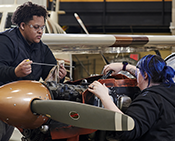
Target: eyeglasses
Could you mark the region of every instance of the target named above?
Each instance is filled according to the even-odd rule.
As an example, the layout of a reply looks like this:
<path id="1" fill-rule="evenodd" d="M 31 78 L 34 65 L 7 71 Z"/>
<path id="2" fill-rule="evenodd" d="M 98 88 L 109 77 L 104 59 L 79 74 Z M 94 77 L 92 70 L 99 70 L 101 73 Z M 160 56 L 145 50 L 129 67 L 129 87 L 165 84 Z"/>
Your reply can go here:
<path id="1" fill-rule="evenodd" d="M 42 32 L 45 28 L 45 25 L 41 26 L 37 25 L 29 25 L 30 28 L 33 28 L 37 31 L 42 30 Z"/>

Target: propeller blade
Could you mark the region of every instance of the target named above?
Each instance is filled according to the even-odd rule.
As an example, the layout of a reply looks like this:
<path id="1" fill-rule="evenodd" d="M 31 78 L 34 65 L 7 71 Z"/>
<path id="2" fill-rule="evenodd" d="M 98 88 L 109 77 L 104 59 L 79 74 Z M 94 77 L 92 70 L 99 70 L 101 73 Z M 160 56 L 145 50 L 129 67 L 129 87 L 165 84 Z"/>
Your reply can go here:
<path id="1" fill-rule="evenodd" d="M 34 100 L 31 105 L 32 111 L 35 113 L 44 115 L 56 121 L 71 125 L 78 127 L 90 129 L 102 130 L 121 131 L 128 131 L 133 129 L 134 127 L 134 120 L 130 117 L 126 115 L 116 112 L 112 111 L 102 108 L 86 104 L 76 102 L 61 100 Z"/>

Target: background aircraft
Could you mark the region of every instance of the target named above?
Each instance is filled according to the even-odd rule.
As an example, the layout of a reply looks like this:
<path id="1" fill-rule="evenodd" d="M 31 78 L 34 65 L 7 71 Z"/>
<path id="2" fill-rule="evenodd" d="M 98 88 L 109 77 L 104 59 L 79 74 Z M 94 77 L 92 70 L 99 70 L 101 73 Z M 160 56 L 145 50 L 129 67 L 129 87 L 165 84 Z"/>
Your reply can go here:
<path id="1" fill-rule="evenodd" d="M 169 48 L 174 46 L 175 44 L 175 36 L 167 35 L 118 35 L 96 34 L 66 34 L 66 32 L 62 29 L 58 23 L 58 14 L 65 14 L 65 11 L 59 11 L 59 0 L 55 0 L 54 2 L 53 0 L 53 5 L 51 11 L 48 11 L 50 16 L 49 17 L 46 22 L 46 28 L 45 33 L 42 38 L 43 42 L 47 44 L 52 50 L 56 52 L 75 53 L 80 53 L 80 54 L 85 52 L 96 53 L 101 50 L 105 53 L 132 52 L 136 50 L 138 51 L 143 50 L 151 50 Z M 17 0 L 14 0 L 14 4 L 1 4 L 0 7 L 1 22 L 0 23 L 0 31 L 4 31 L 6 29 L 11 27 L 11 21 L 10 21 L 12 14 L 19 5 L 18 3 L 17 5 Z"/>

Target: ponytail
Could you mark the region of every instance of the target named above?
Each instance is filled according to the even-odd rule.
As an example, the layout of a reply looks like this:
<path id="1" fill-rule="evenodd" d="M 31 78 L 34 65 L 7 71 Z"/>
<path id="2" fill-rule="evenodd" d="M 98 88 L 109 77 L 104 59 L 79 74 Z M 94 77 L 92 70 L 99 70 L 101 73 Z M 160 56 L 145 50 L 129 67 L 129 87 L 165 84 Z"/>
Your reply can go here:
<path id="1" fill-rule="evenodd" d="M 163 72 L 164 82 L 167 83 L 174 83 L 173 79 L 175 75 L 175 72 L 173 68 L 169 66 L 166 65 L 164 68 Z"/>

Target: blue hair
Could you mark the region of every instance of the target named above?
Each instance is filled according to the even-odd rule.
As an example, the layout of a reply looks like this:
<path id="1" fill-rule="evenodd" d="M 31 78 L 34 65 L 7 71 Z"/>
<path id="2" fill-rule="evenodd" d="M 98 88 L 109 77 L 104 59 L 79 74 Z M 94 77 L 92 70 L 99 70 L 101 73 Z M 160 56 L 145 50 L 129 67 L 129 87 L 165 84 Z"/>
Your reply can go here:
<path id="1" fill-rule="evenodd" d="M 166 63 L 160 56 L 156 55 L 147 55 L 145 56 L 141 59 L 140 60 L 137 64 L 136 67 L 139 68 L 140 72 L 143 77 L 145 76 L 144 73 L 146 72 L 148 76 L 148 85 L 149 87 L 151 80 L 154 83 L 162 83 L 162 82 L 167 84 L 171 84 L 174 83 L 173 79 L 171 79 L 175 76 L 175 72 L 173 68 L 169 66 L 166 65 Z"/>

